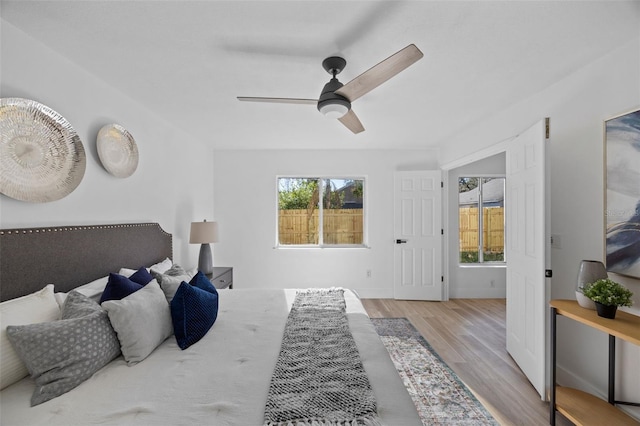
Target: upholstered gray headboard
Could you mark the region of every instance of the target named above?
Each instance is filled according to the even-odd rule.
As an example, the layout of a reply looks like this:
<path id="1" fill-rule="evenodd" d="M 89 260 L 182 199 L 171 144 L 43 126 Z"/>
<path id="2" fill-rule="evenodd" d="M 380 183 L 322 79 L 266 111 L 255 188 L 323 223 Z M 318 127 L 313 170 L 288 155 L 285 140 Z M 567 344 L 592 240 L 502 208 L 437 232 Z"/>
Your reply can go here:
<path id="1" fill-rule="evenodd" d="M 0 302 L 35 292 L 48 284 L 54 284 L 56 292 L 66 292 L 78 286 L 107 275 L 111 272 L 118 272 L 121 267 L 136 269 L 142 266 L 148 266 L 161 261 L 168 257 L 173 258 L 171 234 L 167 233 L 156 223 L 73 226 L 66 226 L 0 230 Z"/>

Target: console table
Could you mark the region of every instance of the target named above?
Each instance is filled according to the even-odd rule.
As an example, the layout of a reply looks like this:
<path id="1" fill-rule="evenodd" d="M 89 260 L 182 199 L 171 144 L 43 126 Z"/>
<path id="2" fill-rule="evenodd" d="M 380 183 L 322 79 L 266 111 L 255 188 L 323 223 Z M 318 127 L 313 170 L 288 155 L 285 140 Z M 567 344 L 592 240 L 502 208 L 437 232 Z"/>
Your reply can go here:
<path id="1" fill-rule="evenodd" d="M 551 308 L 551 340 L 550 345 L 552 366 L 550 384 L 550 424 L 555 426 L 555 415 L 556 409 L 576 425 L 640 425 L 635 419 L 618 409 L 614 404 L 622 404 L 640 406 L 638 403 L 619 401 L 615 400 L 615 351 L 616 337 L 640 346 L 640 317 L 623 311 L 618 311 L 614 320 L 599 317 L 596 311 L 583 308 L 574 300 L 552 300 L 550 304 Z M 556 385 L 556 323 L 558 314 L 609 334 L 609 362 L 608 401 L 579 390 Z"/>

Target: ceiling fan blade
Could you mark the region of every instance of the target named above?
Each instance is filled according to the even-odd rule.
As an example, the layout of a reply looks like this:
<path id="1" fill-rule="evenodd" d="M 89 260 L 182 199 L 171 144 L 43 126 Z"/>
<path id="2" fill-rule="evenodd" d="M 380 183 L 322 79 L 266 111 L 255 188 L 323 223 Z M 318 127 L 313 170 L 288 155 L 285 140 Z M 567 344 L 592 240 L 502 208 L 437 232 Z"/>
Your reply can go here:
<path id="1" fill-rule="evenodd" d="M 355 114 L 351 108 L 344 116 L 338 119 L 340 122 L 355 134 L 357 134 L 365 130 L 362 124 L 356 114 Z"/>
<path id="2" fill-rule="evenodd" d="M 377 87 L 413 64 L 424 56 L 422 52 L 413 44 L 411 44 L 371 68 L 358 76 L 334 92 L 345 97 L 351 102 L 353 102 L 360 97 Z"/>
<path id="3" fill-rule="evenodd" d="M 313 99 L 289 98 L 280 98 L 258 97 L 237 97 L 238 101 L 259 102 L 275 103 L 298 104 L 308 104 L 317 105 L 318 101 Z"/>

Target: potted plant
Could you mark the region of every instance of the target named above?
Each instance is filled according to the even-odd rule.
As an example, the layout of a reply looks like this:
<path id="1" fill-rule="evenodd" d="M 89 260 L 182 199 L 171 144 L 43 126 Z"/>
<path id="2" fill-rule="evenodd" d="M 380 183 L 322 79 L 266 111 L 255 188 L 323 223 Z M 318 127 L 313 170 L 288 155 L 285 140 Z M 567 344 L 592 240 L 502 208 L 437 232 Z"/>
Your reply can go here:
<path id="1" fill-rule="evenodd" d="M 599 316 L 612 319 L 615 318 L 616 311 L 618 306 L 631 306 L 633 302 L 631 298 L 633 294 L 629 289 L 607 278 L 597 280 L 583 290 L 585 296 L 594 301 Z"/>

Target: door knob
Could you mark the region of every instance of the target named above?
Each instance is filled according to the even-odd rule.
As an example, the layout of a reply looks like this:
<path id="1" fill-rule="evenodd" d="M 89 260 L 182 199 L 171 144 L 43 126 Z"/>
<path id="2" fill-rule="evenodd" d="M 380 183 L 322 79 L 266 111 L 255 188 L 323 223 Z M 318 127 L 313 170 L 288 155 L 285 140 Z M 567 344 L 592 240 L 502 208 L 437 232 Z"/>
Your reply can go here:
<path id="1" fill-rule="evenodd" d="M 407 240 L 403 239 L 397 239 L 396 242 L 396 244 L 400 244 L 407 243 Z"/>

